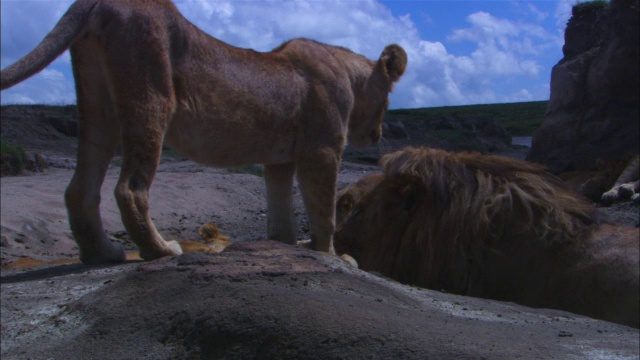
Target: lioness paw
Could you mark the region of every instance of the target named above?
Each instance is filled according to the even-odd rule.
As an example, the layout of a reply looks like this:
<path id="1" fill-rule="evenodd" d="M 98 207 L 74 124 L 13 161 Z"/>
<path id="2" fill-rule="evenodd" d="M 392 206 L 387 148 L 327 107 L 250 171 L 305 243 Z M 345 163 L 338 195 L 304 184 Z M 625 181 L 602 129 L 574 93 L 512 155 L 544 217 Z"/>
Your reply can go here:
<path id="1" fill-rule="evenodd" d="M 181 247 L 178 241 L 173 240 L 171 241 L 167 241 L 167 246 L 173 254 L 174 256 L 181 255 L 183 252 Z"/>
<path id="2" fill-rule="evenodd" d="M 354 258 L 347 254 L 344 254 L 340 256 L 340 258 L 352 266 L 356 268 L 358 268 L 358 264 L 356 260 Z"/>
<path id="3" fill-rule="evenodd" d="M 183 254 L 182 249 L 177 241 L 173 240 L 174 241 L 164 241 L 161 248 L 149 249 L 140 249 L 139 251 L 140 257 L 144 260 L 148 261 L 157 259 L 168 256 L 177 256 Z"/>

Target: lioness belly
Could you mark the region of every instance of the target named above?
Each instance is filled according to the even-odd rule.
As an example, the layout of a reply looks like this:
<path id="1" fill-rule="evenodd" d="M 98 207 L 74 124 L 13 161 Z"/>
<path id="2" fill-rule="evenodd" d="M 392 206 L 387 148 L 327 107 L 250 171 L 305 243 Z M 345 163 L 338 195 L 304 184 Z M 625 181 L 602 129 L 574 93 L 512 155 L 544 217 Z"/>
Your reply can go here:
<path id="1" fill-rule="evenodd" d="M 205 165 L 217 167 L 225 167 L 252 164 L 273 164 L 291 162 L 293 158 L 295 143 L 295 134 L 293 128 L 282 123 L 266 122 L 262 123 L 255 120 L 247 121 L 241 124 L 236 121 L 227 121 L 220 119 L 195 119 L 182 117 L 173 120 L 164 138 L 167 144 L 188 158 Z"/>

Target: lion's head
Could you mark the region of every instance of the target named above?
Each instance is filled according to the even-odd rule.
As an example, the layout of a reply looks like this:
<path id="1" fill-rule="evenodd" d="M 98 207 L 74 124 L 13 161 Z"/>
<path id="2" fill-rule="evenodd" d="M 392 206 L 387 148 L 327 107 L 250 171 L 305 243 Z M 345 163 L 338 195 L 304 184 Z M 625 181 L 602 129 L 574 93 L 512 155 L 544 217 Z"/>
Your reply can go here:
<path id="1" fill-rule="evenodd" d="M 538 165 L 515 159 L 471 153 L 452 153 L 428 148 L 408 148 L 385 156 L 381 161 L 383 173 L 370 175 L 340 191 L 337 206 L 338 226 L 334 244 L 337 254 L 350 254 L 362 269 L 377 272 L 404 283 L 469 295 L 512 301 L 529 306 L 561 309 L 638 327 L 639 233 L 637 228 L 622 228 L 597 224 L 595 208 L 563 182 Z"/>
<path id="2" fill-rule="evenodd" d="M 384 157 L 381 162 L 384 176 L 373 175 L 341 191 L 337 211 L 339 220 L 335 243 L 337 253 L 347 253 L 354 257 L 363 269 L 378 271 L 402 282 L 466 293 L 472 285 L 472 273 L 484 263 L 485 253 L 515 242 L 529 243 L 533 246 L 546 247 L 577 240 L 594 222 L 594 208 L 539 165 L 513 159 L 469 153 L 456 154 L 428 148 L 408 148 Z"/>

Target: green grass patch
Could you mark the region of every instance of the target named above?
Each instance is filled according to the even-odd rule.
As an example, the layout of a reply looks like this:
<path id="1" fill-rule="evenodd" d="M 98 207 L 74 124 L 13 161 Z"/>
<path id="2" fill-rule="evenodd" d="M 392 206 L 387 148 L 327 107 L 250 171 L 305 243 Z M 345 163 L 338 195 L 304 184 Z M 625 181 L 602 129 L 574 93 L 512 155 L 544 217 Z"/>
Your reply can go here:
<path id="1" fill-rule="evenodd" d="M 531 136 L 535 131 L 542 124 L 547 107 L 548 101 L 537 101 L 535 102 L 505 103 L 501 104 L 489 104 L 439 107 L 427 108 L 405 109 L 390 110 L 389 113 L 394 114 L 406 115 L 419 117 L 425 120 L 435 120 L 443 117 L 478 118 L 487 118 L 495 120 L 502 127 L 512 136 Z"/>
<path id="2" fill-rule="evenodd" d="M 21 174 L 25 168 L 25 153 L 23 148 L 8 142 L 0 140 L 0 176 L 4 176 L 17 175 Z"/>
<path id="3" fill-rule="evenodd" d="M 605 0 L 590 0 L 592 1 L 588 1 L 578 2 L 574 3 L 573 8 L 575 9 L 598 8 L 603 8 L 609 6 L 609 1 Z"/>

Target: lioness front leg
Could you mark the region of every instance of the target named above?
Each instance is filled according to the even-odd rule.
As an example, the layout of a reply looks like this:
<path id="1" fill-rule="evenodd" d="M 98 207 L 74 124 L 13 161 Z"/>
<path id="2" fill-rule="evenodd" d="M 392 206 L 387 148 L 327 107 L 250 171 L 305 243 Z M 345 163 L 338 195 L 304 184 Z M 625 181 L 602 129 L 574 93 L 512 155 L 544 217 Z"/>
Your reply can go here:
<path id="1" fill-rule="evenodd" d="M 293 178 L 295 170 L 295 166 L 292 162 L 288 164 L 270 165 L 265 165 L 265 178 L 267 193 L 267 209 L 268 239 L 275 240 L 289 244 L 295 244 L 297 230 L 293 208 L 292 199 Z"/>
<path id="2" fill-rule="evenodd" d="M 121 214 L 122 220 L 130 236 L 139 249 L 140 257 L 145 260 L 151 260 L 166 256 L 181 255 L 182 251 L 180 245 L 175 241 L 166 242 L 157 230 L 149 215 L 149 192 L 160 158 L 163 139 L 162 117 L 167 116 L 163 113 L 142 116 L 138 113 L 137 117 L 131 116 L 122 119 L 134 119 L 123 125 L 123 157 L 120 176 L 115 191 L 115 195 Z"/>
<path id="3" fill-rule="evenodd" d="M 304 161 L 299 162 L 296 167 L 299 184 L 309 221 L 309 226 L 311 235 L 312 247 L 315 250 L 328 252 L 335 255 L 333 244 L 333 235 L 335 227 L 335 203 L 336 187 L 338 168 L 338 157 L 333 154 L 326 156 L 322 156 L 317 159 Z"/>

